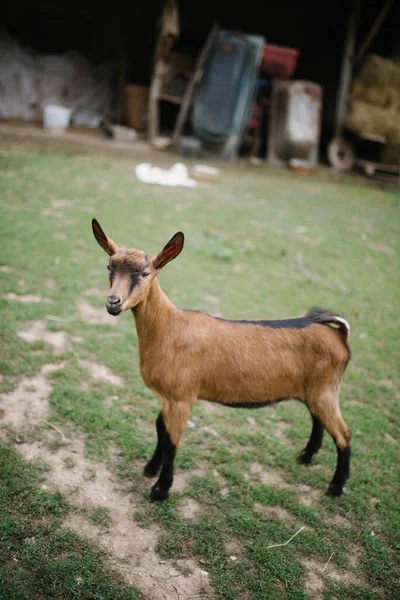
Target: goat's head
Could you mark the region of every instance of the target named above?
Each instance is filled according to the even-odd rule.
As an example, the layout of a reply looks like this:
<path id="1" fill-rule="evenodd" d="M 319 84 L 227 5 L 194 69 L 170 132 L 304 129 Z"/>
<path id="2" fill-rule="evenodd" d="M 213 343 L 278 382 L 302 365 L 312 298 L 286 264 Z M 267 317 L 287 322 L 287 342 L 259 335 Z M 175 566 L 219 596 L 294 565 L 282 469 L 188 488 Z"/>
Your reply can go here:
<path id="1" fill-rule="evenodd" d="M 109 274 L 110 291 L 106 303 L 107 311 L 112 315 L 116 316 L 124 311 L 135 307 L 146 298 L 150 290 L 152 282 L 164 266 L 179 255 L 183 247 L 184 241 L 184 235 L 180 232 L 176 233 L 158 255 L 152 258 L 143 250 L 121 248 L 105 234 L 96 219 L 92 219 L 92 225 L 93 233 L 98 243 L 110 257 L 107 266 Z"/>

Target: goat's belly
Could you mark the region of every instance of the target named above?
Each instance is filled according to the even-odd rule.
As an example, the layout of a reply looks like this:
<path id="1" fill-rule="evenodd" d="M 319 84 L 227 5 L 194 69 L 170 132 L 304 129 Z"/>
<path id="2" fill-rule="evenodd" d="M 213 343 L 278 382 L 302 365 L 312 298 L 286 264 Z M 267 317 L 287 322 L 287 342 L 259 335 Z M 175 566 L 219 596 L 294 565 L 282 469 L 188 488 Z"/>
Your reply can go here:
<path id="1" fill-rule="evenodd" d="M 235 377 L 225 381 L 220 378 L 213 381 L 205 382 L 200 391 L 199 397 L 209 401 L 231 406 L 252 408 L 264 406 L 268 404 L 291 398 L 303 399 L 304 395 L 304 387 L 299 380 L 295 381 L 287 377 L 265 381 L 261 378 L 246 377 L 245 375 L 240 378 Z"/>

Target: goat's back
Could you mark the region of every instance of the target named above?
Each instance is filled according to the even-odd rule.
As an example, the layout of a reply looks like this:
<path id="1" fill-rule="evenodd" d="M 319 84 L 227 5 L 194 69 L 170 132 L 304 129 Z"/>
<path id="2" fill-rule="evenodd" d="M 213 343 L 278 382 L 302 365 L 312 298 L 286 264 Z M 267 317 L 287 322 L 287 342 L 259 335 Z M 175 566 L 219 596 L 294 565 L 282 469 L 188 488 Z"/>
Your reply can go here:
<path id="1" fill-rule="evenodd" d="M 165 345 L 161 343 L 154 350 L 159 359 L 154 361 L 150 380 L 145 382 L 163 395 L 179 393 L 183 395 L 188 394 L 208 400 L 233 404 L 242 403 L 265 403 L 293 397 L 304 399 L 310 386 L 325 382 L 327 386 L 339 381 L 349 357 L 349 353 L 343 332 L 325 325 L 309 321 L 304 324 L 304 318 L 282 321 L 283 325 L 279 327 L 277 322 L 238 322 L 219 319 L 203 313 L 191 311 L 179 311 L 179 315 L 169 330 Z"/>

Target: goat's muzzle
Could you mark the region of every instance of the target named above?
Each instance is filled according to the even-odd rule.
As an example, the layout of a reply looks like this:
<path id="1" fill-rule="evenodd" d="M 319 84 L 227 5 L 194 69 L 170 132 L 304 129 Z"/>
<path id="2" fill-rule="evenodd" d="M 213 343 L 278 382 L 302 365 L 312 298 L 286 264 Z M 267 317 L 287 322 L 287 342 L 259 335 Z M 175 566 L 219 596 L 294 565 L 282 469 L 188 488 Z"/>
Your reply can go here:
<path id="1" fill-rule="evenodd" d="M 122 304 L 121 299 L 115 296 L 108 296 L 106 303 L 106 308 L 109 314 L 116 316 L 120 314 L 122 310 Z"/>

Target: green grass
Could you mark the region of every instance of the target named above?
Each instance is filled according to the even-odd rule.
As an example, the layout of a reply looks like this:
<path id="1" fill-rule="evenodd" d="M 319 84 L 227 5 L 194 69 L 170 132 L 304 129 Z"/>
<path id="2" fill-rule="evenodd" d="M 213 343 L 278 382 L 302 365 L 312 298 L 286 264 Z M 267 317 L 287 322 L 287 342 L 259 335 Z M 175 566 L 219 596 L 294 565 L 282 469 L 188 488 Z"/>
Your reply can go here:
<path id="1" fill-rule="evenodd" d="M 115 574 L 111 575 L 104 566 L 102 558 L 86 541 L 69 529 L 61 527 L 62 519 L 68 511 L 68 505 L 61 495 L 52 493 L 39 487 L 43 467 L 31 465 L 21 460 L 9 446 L 1 446 L 0 451 L 0 471 L 2 484 L 0 490 L 0 600 L 30 600 L 34 598 L 96 599 L 135 600 L 139 598 L 138 591 L 118 583 Z"/>
<path id="2" fill-rule="evenodd" d="M 108 508 L 100 507 L 93 512 L 90 517 L 93 523 L 100 525 L 105 528 L 109 528 L 110 524 L 110 520 Z"/>
<path id="3" fill-rule="evenodd" d="M 137 183 L 132 163 L 77 155 L 9 150 L 0 155 L 2 264 L 14 270 L 0 273 L 2 281 L 0 341 L 1 393 L 11 392 L 21 376 L 35 376 L 44 364 L 66 361 L 66 368 L 47 375 L 53 386 L 48 420 L 71 435 L 84 438 L 89 457 L 110 462 L 108 467 L 132 483 L 132 493 L 140 492 L 135 519 L 146 530 L 156 521 L 162 529 L 157 548 L 162 561 L 193 556 L 210 575 L 216 600 L 304 599 L 308 598 L 390 600 L 400 595 L 397 565 L 400 550 L 399 477 L 399 362 L 398 325 L 400 192 L 296 177 L 288 172 L 225 168 L 217 184 L 188 190 L 157 188 Z M 183 493 L 173 491 L 169 502 L 158 507 L 147 503 L 149 483 L 142 478 L 140 467 L 153 450 L 158 402 L 144 384 L 139 374 L 137 340 L 131 315 L 125 314 L 110 325 L 91 324 L 81 318 L 75 304 L 81 297 L 97 308 L 102 308 L 107 288 L 106 256 L 92 237 L 90 220 L 94 215 L 116 243 L 157 253 L 176 231 L 185 231 L 185 251 L 159 276 L 162 287 L 176 305 L 220 314 L 229 318 L 276 318 L 302 314 L 312 305 L 320 305 L 344 315 L 352 325 L 351 344 L 353 357 L 345 376 L 341 396 L 342 413 L 352 431 L 352 471 L 347 494 L 336 500 L 322 495 L 333 473 L 336 455 L 328 435 L 313 467 L 299 467 L 294 460 L 310 434 L 311 424 L 306 410 L 296 402 L 280 403 L 276 408 L 254 411 L 219 409 L 210 414 L 199 402 L 191 416 L 197 427 L 186 431 L 176 462 L 177 473 L 186 473 L 190 487 Z M 5 553 L 0 598 L 50 597 L 81 598 L 128 598 L 137 596 L 108 573 L 101 555 L 78 536 L 61 528 L 62 518 L 74 508 L 66 500 L 39 487 L 41 467 L 25 464 L 6 446 L 1 457 L 8 474 L 3 489 L 2 548 Z M 17 334 L 26 321 L 45 320 L 48 330 L 81 337 L 56 356 L 49 344 L 24 342 Z M 106 365 L 125 380 L 121 389 L 93 379 L 79 361 L 84 357 Z M 332 554 L 323 589 L 313 596 L 306 588 L 308 560 L 324 566 Z M 284 477 L 289 487 L 261 484 L 256 476 L 248 477 L 253 462 Z M 108 530 L 112 517 L 105 508 L 87 508 L 92 525 Z M 8 293 L 44 295 L 53 303 L 19 304 L 4 297 Z M 257 501 L 261 506 L 285 509 L 292 519 L 267 517 L 254 508 Z M 202 508 L 194 519 L 181 516 L 188 497 Z M 302 485 L 321 495 L 307 507 L 300 500 Z M 306 267 L 319 277 L 308 279 L 298 270 L 299 252 Z M 307 527 L 285 547 L 267 547 L 288 540 L 303 524 Z M 104 288 L 104 298 L 84 295 L 86 288 Z M 229 542 L 238 548 L 237 561 L 230 560 Z M 41 429 L 37 427 L 25 434 L 41 439 Z M 118 450 L 117 461 L 109 461 L 110 447 Z M 287 424 L 283 437 L 275 435 L 283 421 Z M 340 578 L 329 578 L 330 569 L 344 575 Z M 189 477 L 200 464 L 204 473 Z M 9 426 L 4 434 L 16 438 Z M 74 469 L 73 454 L 69 463 L 66 468 Z"/>

